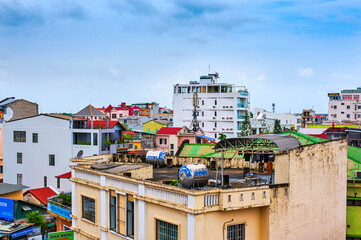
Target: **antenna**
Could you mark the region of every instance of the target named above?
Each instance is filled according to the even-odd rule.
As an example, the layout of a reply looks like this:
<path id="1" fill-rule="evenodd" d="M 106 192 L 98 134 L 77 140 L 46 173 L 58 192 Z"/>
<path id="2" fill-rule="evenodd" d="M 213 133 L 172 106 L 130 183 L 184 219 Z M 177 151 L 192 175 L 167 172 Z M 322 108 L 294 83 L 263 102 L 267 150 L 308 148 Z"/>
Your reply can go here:
<path id="1" fill-rule="evenodd" d="M 193 118 L 191 123 L 190 128 L 195 132 L 199 130 L 199 123 L 197 119 L 198 111 L 197 113 L 198 101 L 198 95 L 196 91 L 193 94 L 193 108 L 194 106 L 193 113 Z"/>
<path id="2" fill-rule="evenodd" d="M 211 72 L 211 69 L 210 71 L 211 67 L 209 63 L 209 72 Z"/>
<path id="3" fill-rule="evenodd" d="M 274 114 L 275 112 L 275 103 L 272 103 L 272 108 Z"/>

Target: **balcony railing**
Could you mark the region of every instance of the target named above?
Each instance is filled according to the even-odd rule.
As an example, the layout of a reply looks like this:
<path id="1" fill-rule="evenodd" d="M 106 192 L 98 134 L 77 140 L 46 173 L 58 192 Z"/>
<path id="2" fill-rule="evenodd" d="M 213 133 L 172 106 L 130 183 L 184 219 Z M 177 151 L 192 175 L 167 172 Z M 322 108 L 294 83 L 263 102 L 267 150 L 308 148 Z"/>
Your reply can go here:
<path id="1" fill-rule="evenodd" d="M 237 107 L 240 108 L 245 108 L 247 106 L 244 104 L 238 104 Z"/>
<path id="2" fill-rule="evenodd" d="M 63 217 L 70 220 L 72 219 L 71 216 L 71 203 L 69 204 L 67 204 L 65 198 L 70 198 L 70 203 L 71 201 L 71 193 L 64 193 L 66 194 L 61 194 L 48 198 L 48 202 L 47 207 L 48 211 Z"/>
<path id="3" fill-rule="evenodd" d="M 245 116 L 237 116 L 238 119 L 245 119 Z"/>

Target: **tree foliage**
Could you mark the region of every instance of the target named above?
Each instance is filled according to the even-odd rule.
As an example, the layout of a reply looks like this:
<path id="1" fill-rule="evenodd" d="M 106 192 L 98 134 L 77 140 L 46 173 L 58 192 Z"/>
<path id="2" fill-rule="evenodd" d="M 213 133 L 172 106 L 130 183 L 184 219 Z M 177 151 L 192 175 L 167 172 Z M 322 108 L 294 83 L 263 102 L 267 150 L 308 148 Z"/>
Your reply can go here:
<path id="1" fill-rule="evenodd" d="M 246 109 L 244 121 L 242 122 L 241 127 L 241 136 L 248 136 L 252 134 L 252 129 L 250 120 L 250 116 L 247 110 Z"/>
<path id="2" fill-rule="evenodd" d="M 273 133 L 275 134 L 279 134 L 283 132 L 282 128 L 281 127 L 280 120 L 276 119 L 275 122 L 274 126 L 274 130 Z"/>
<path id="3" fill-rule="evenodd" d="M 33 211 L 26 214 L 27 219 L 29 223 L 34 223 L 36 227 L 42 227 L 46 225 L 44 218 L 44 216 L 38 212 Z"/>
<path id="4" fill-rule="evenodd" d="M 225 134 L 221 133 L 220 132 L 218 139 L 220 141 L 225 140 L 227 137 Z"/>

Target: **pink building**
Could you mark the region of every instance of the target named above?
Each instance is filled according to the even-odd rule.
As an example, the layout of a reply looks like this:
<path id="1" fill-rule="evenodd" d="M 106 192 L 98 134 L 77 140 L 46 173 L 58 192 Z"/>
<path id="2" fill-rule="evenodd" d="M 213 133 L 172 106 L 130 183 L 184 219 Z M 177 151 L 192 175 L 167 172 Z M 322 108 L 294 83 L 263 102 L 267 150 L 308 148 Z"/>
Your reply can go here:
<path id="1" fill-rule="evenodd" d="M 108 116 L 110 120 L 116 120 L 121 117 L 129 116 L 129 110 L 124 106 L 119 106 L 117 107 L 110 105 L 106 108 L 98 108 L 98 110 L 102 112 L 107 116 Z M 124 104 L 125 106 L 125 103 Z"/>
<path id="2" fill-rule="evenodd" d="M 156 134 L 156 148 L 154 149 L 167 153 L 172 156 L 176 153 L 179 147 L 182 143 L 182 142 L 189 143 L 204 143 L 205 140 L 196 136 L 204 134 L 200 131 L 196 133 L 195 132 L 191 132 L 188 127 L 184 126 L 182 127 L 162 127 Z"/>

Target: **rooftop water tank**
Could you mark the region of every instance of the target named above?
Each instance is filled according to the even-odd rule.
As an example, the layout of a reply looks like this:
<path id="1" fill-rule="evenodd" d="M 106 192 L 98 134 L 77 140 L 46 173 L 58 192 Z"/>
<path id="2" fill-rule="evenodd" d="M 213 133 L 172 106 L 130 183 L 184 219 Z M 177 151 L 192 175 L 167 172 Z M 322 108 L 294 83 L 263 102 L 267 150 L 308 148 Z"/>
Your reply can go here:
<path id="1" fill-rule="evenodd" d="M 185 165 L 180 168 L 179 172 L 179 176 L 180 184 L 185 188 L 198 188 L 203 187 L 207 185 L 209 179 L 209 175 L 207 167 L 203 164 L 188 164 L 190 165 Z"/>
<path id="2" fill-rule="evenodd" d="M 165 153 L 162 151 L 148 151 L 146 155 L 146 162 L 155 166 L 156 166 L 160 167 L 165 166 Z"/>

